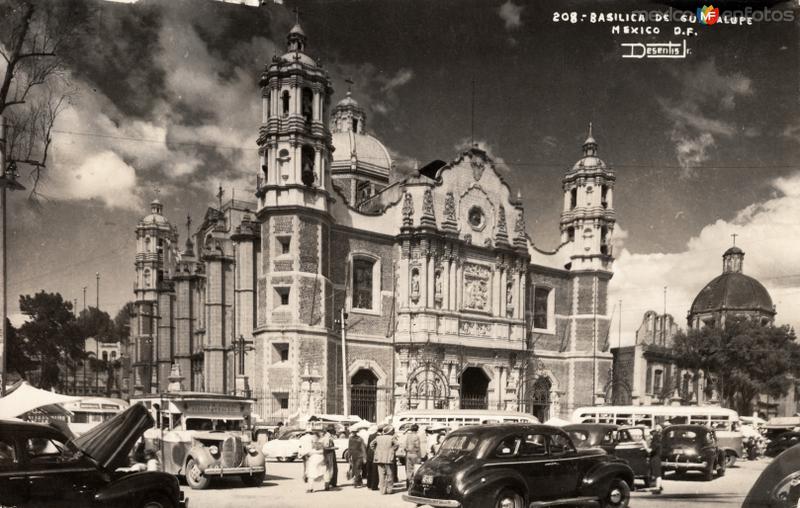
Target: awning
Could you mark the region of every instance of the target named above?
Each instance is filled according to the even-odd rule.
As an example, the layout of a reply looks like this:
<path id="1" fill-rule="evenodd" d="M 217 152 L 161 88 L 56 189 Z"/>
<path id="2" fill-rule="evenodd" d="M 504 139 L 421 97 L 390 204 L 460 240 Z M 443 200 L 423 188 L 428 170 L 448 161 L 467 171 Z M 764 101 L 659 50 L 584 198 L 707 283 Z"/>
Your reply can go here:
<path id="1" fill-rule="evenodd" d="M 22 382 L 19 386 L 6 396 L 0 399 L 0 418 L 15 418 L 36 409 L 46 406 L 80 400 L 80 397 L 68 396 L 36 388 L 26 382 Z"/>

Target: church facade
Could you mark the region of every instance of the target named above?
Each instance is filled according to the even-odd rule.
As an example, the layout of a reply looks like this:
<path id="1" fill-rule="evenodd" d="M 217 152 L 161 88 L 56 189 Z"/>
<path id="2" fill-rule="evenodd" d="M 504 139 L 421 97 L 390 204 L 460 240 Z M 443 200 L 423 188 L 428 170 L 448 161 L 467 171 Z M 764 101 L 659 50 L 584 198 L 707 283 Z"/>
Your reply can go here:
<path id="1" fill-rule="evenodd" d="M 281 420 L 295 414 L 351 413 L 374 421 L 409 408 L 478 408 L 528 411 L 542 418 L 568 415 L 574 407 L 601 402 L 610 390 L 608 283 L 613 275 L 611 241 L 616 219 L 612 201 L 616 175 L 598 156 L 598 145 L 590 132 L 577 163 L 563 174 L 559 249 L 550 253 L 537 248 L 526 227 L 526 211 L 485 152 L 471 146 L 449 162 L 433 161 L 409 177 L 396 177 L 389 151 L 366 130 L 366 114 L 350 94 L 331 108 L 333 91 L 328 74 L 306 51 L 306 35 L 298 24 L 288 34 L 288 52 L 268 63 L 260 79 L 263 116 L 258 139 L 260 167 L 254 169 L 253 199 L 231 199 L 209 209 L 197 230 L 187 223 L 187 241 L 179 247 L 177 230 L 164 216 L 158 200 L 137 227 L 136 313 L 132 326 L 135 346 L 131 385 L 139 393 L 161 392 L 179 370 L 183 389 L 249 395 L 257 400 L 257 412 L 263 420 Z"/>

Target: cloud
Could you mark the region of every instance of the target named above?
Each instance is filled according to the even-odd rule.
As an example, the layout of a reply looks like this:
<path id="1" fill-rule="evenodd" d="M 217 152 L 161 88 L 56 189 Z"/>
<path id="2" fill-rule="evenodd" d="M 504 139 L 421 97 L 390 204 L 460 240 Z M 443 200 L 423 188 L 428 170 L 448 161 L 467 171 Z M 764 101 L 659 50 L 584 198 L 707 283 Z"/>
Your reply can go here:
<path id="1" fill-rule="evenodd" d="M 498 155 L 495 148 L 488 141 L 481 139 L 477 139 L 473 142 L 468 138 L 464 137 L 454 145 L 457 155 L 473 146 L 487 153 L 488 158 L 492 160 L 497 170 L 502 174 L 507 175 L 511 173 L 511 169 L 502 157 Z"/>
<path id="2" fill-rule="evenodd" d="M 396 88 L 404 85 L 411 81 L 414 76 L 413 70 L 406 68 L 401 68 L 394 76 L 389 78 L 383 86 L 382 89 L 385 92 Z"/>
<path id="3" fill-rule="evenodd" d="M 398 107 L 399 101 L 398 91 L 414 79 L 415 74 L 412 68 L 400 68 L 392 74 L 388 74 L 369 62 L 358 65 L 335 60 L 330 66 L 331 70 L 330 74 L 335 90 L 348 90 L 350 86 L 344 82 L 349 77 L 356 77 L 357 81 L 353 88 L 353 96 L 366 111 L 368 118 L 375 115 L 385 117 L 396 112 Z M 399 128 L 394 117 L 392 124 L 394 128 Z"/>
<path id="4" fill-rule="evenodd" d="M 68 173 L 59 173 L 57 177 L 58 188 L 62 190 L 60 197 L 69 200 L 98 200 L 110 208 L 141 209 L 141 201 L 136 192 L 137 185 L 136 170 L 128 164 L 114 152 L 104 151 L 86 158 L 80 166 Z"/>
<path id="5" fill-rule="evenodd" d="M 798 123 L 787 125 L 783 131 L 782 136 L 798 142 L 800 142 L 800 121 Z"/>
<path id="6" fill-rule="evenodd" d="M 663 287 L 667 287 L 667 309 L 685 329 L 685 319 L 694 298 L 704 285 L 722 272 L 721 255 L 732 243 L 731 234 L 737 234 L 737 243 L 746 253 L 743 272 L 761 281 L 769 291 L 778 311 L 776 322 L 800 328 L 800 259 L 796 254 L 796 239 L 800 234 L 800 223 L 795 218 L 800 215 L 800 171 L 789 176 L 775 179 L 770 182 L 773 197 L 752 204 L 740 210 L 730 219 L 717 221 L 704 227 L 698 235 L 690 239 L 682 251 L 674 253 L 635 253 L 625 248 L 615 247 L 616 260 L 610 288 L 609 302 L 623 301 L 622 327 L 623 331 L 623 343 L 630 343 L 645 311 L 652 309 L 662 313 L 663 306 Z M 612 328 L 617 330 L 618 313 Z M 620 230 L 616 227 L 615 238 Z"/>
<path id="7" fill-rule="evenodd" d="M 750 126 L 739 128 L 731 118 L 731 114 L 740 98 L 752 96 L 754 91 L 751 79 L 739 72 L 726 74 L 720 71 L 713 59 L 704 62 L 679 74 L 675 70 L 670 71 L 680 84 L 680 91 L 677 98 L 659 97 L 657 101 L 661 109 L 671 124 L 670 138 L 674 143 L 675 155 L 682 169 L 681 177 L 688 178 L 696 177 L 696 167 L 712 157 L 711 151 L 717 144 L 718 138 L 732 138 L 740 129 L 744 136 L 758 136 L 758 130 Z"/>
<path id="8" fill-rule="evenodd" d="M 520 28 L 522 25 L 521 18 L 521 14 L 524 8 L 524 7 L 515 5 L 511 0 L 507 0 L 499 9 L 499 16 L 504 21 L 506 30 L 514 30 Z"/>

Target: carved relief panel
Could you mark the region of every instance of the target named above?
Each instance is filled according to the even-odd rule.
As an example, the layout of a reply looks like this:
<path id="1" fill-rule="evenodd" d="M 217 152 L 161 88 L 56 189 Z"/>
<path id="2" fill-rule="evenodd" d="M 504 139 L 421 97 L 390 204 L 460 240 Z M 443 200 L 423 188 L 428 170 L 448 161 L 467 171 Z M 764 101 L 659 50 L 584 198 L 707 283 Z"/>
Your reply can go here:
<path id="1" fill-rule="evenodd" d="M 463 309 L 484 312 L 490 311 L 490 293 L 491 271 L 487 266 L 473 263 L 465 263 L 463 275 Z"/>

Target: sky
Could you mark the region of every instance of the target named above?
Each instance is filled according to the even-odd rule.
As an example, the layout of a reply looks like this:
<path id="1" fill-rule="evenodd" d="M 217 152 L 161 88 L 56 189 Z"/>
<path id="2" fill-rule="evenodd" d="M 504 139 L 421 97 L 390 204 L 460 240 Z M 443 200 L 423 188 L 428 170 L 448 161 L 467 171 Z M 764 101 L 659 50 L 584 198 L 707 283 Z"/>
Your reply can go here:
<path id="1" fill-rule="evenodd" d="M 84 0 L 97 8 L 78 50 L 67 56 L 66 75 L 76 94 L 57 121 L 47 175 L 40 188 L 44 199 L 35 207 L 21 191 L 9 198 L 9 313 L 18 315 L 17 296 L 42 290 L 57 291 L 82 307 L 84 286 L 88 306 L 96 303 L 96 273 L 100 274 L 100 307 L 112 314 L 133 297 L 135 226 L 157 194 L 184 241 L 186 215 L 198 222 L 222 185 L 226 198 L 252 196 L 258 166 L 255 142 L 261 114 L 257 79 L 265 64 L 282 52 L 298 6 L 311 54 L 325 66 L 333 81 L 335 102 L 344 96 L 351 77 L 354 96 L 367 111 L 367 130 L 385 143 L 395 159 L 398 175 L 434 159 L 452 160 L 472 138 L 490 153 L 514 189 L 522 193 L 529 233 L 539 249 L 557 247 L 562 175 L 579 157 L 590 121 L 603 159 L 616 171 L 615 274 L 611 282 L 612 342 L 628 343 L 647 309 L 663 311 L 666 286 L 667 310 L 683 325 L 694 295 L 721 270 L 721 255 L 733 240 L 746 252 L 744 270 L 767 286 L 777 307 L 777 322 L 800 326 L 800 256 L 795 256 L 800 220 L 800 21 L 755 22 L 751 25 L 680 23 L 602 23 L 553 21 L 564 13 L 622 15 L 637 10 L 667 10 L 668 3 L 523 0 L 329 0 L 269 2 L 261 8 L 206 0 L 140 0 L 135 3 Z M 685 41 L 690 52 L 684 59 L 624 58 L 623 44 Z M 614 25 L 659 28 L 660 34 L 611 34 Z M 796 4 L 770 2 L 769 12 L 789 12 L 800 19 Z M 675 35 L 675 28 L 692 28 L 697 35 Z M 742 6 L 722 1 L 722 13 Z M 679 6 L 693 10 L 698 6 L 682 1 Z"/>

